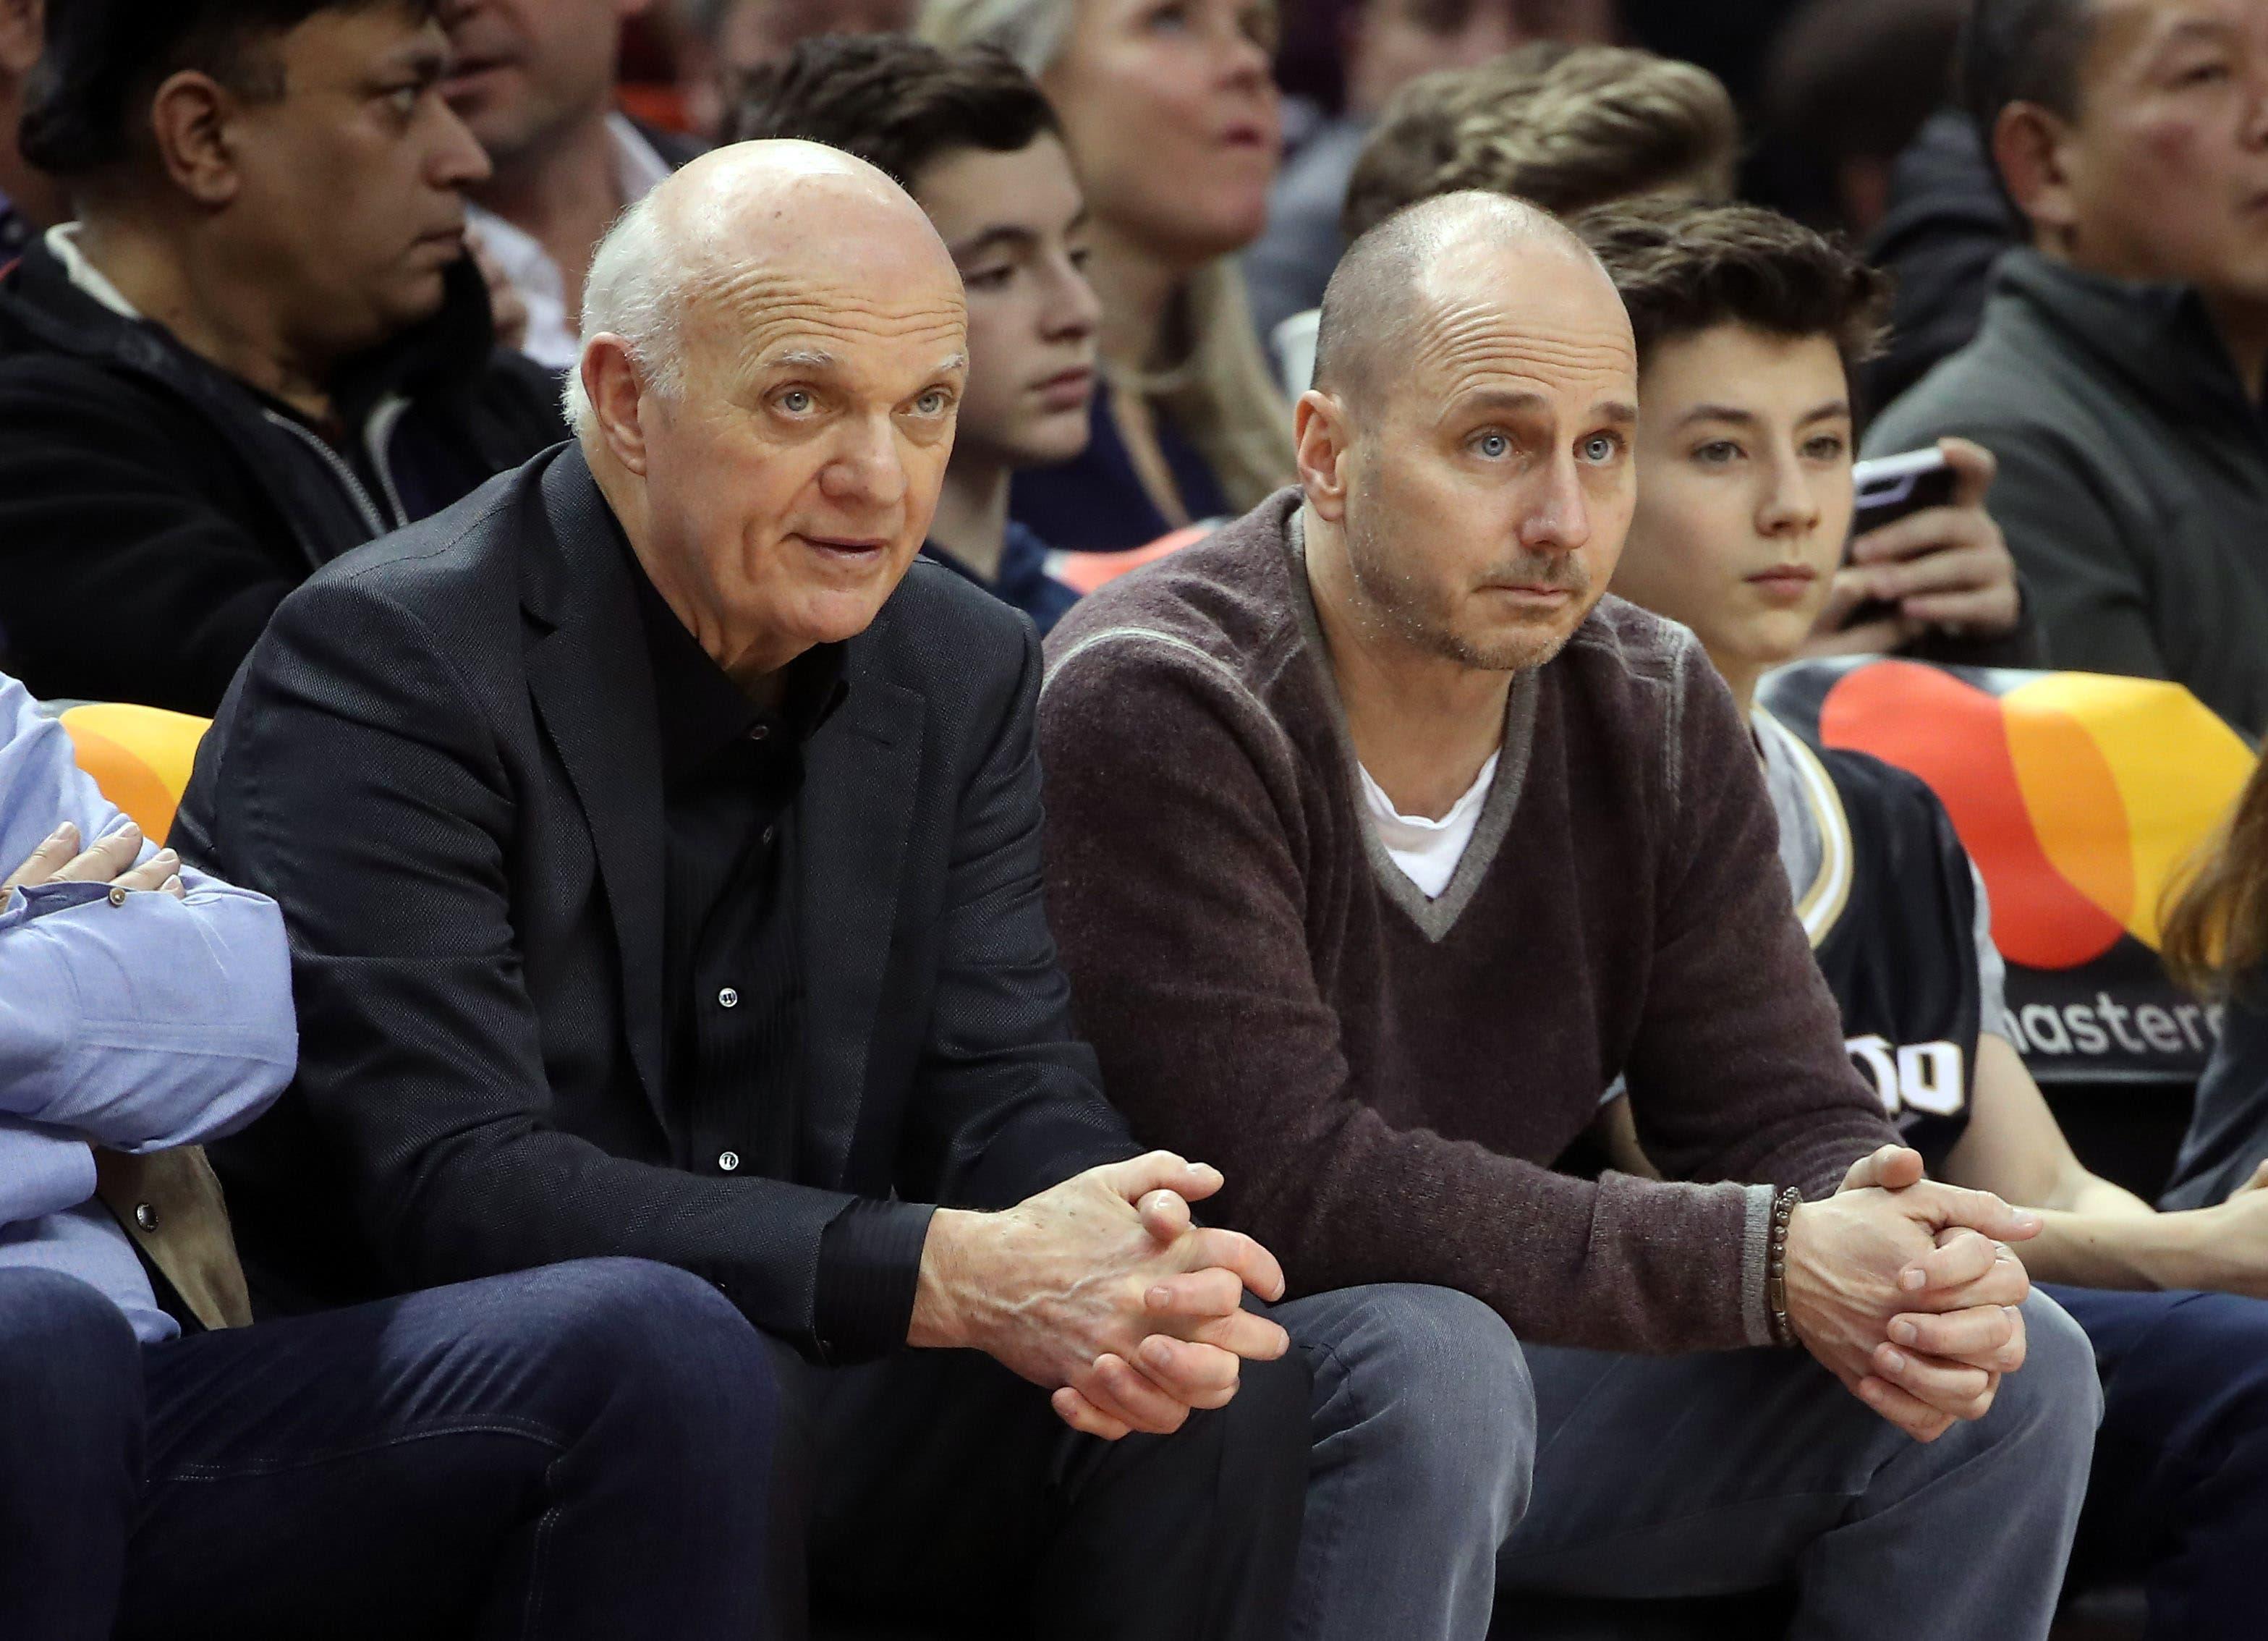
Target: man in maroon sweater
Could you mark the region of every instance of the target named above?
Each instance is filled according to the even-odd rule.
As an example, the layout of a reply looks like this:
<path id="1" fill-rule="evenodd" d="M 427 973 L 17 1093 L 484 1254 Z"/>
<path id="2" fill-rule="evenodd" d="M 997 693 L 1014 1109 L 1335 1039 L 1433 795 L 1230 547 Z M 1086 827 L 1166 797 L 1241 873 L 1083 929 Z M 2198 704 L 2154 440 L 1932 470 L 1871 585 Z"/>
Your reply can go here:
<path id="1" fill-rule="evenodd" d="M 1315 384 L 1297 411 L 1302 482 L 1207 542 L 1114 584 L 1055 629 L 1041 721 L 1052 917 L 1109 1091 L 1148 1139 L 1220 1159 L 1234 1185 L 1211 1207 L 1277 1250 L 1299 1295 L 1379 1283 L 1437 1283 L 1485 1300 L 1510 1332 L 1397 1394 L 1447 1408 L 1475 1374 L 1518 1387 L 1526 1440 L 1482 1448 L 1418 1511 L 1395 1500 L 1410 1535 L 1465 1533 L 1472 1577 L 1429 1585 L 1344 1521 L 1378 1521 L 1379 1501 L 1311 1486 L 1298 1609 L 1302 1635 L 1480 1636 L 1493 1587 L 1667 1596 L 1797 1582 L 1800 1636 L 2044 1637 L 2082 1490 L 2099 1397 L 2085 1340 L 2002 1245 L 2038 1227 L 1994 1198 L 1926 1181 L 1852 1068 L 1777 864 L 1773 813 L 1738 710 L 1690 633 L 1603 594 L 1633 507 L 1634 344 L 1619 298 L 1587 250 L 1549 217 L 1499 195 L 1457 195 L 1412 208 L 1357 243 L 1326 297 Z M 1619 1075 L 1664 1182 L 1554 1170 Z M 1500 1523 L 1462 1499 L 1510 1499 Z"/>

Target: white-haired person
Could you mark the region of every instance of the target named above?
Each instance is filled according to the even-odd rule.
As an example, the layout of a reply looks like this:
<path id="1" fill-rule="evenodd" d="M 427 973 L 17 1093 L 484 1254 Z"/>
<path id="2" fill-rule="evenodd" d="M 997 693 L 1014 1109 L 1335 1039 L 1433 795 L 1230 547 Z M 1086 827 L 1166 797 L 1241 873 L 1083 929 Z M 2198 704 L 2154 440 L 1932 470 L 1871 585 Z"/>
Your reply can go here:
<path id="1" fill-rule="evenodd" d="M 1236 256 L 1262 233 L 1282 141 L 1280 107 L 1270 70 L 1278 32 L 1275 0 L 929 0 L 919 15 L 918 32 L 943 48 L 991 44 L 1011 54 L 1054 102 L 1093 217 L 1087 274 L 1101 301 L 1102 390 L 1094 399 L 1092 438 L 1075 460 L 1018 475 L 1010 503 L 1014 518 L 1058 549 L 1104 551 L 1137 548 L 1185 525 L 1244 511 L 1292 475 L 1289 415 L 1254 332 Z"/>

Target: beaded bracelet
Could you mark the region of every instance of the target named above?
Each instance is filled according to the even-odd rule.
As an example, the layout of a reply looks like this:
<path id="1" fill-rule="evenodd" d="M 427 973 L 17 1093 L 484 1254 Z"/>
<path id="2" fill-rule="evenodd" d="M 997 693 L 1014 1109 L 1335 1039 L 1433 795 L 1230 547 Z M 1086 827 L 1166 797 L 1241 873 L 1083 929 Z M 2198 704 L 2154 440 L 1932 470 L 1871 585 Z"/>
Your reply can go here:
<path id="1" fill-rule="evenodd" d="M 1771 1332 L 1774 1344 L 1784 1348 L 1795 1346 L 1799 1343 L 1786 1309 L 1786 1275 L 1787 1245 L 1793 1214 L 1803 1200 L 1800 1189 L 1791 1186 L 1781 1191 L 1774 1201 L 1767 1247 L 1766 1298 Z"/>

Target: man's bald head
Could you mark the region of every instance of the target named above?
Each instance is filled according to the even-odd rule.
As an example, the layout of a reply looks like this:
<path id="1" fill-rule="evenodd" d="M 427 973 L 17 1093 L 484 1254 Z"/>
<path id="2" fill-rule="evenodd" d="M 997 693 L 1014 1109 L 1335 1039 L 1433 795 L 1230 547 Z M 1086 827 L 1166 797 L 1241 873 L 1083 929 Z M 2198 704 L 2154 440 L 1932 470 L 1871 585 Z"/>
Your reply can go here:
<path id="1" fill-rule="evenodd" d="M 1532 266 L 1535 277 L 1591 279 L 1613 300 L 1613 285 L 1580 239 L 1549 213 L 1517 199 L 1485 191 L 1463 191 L 1432 197 L 1390 216 L 1360 236 L 1344 255 L 1326 289 L 1319 321 L 1313 386 L 1354 406 L 1370 404 L 1411 357 L 1411 342 L 1428 312 L 1442 304 L 1462 302 L 1476 275 L 1488 279 L 1512 262 Z"/>
<path id="2" fill-rule="evenodd" d="M 771 305 L 791 311 L 834 301 L 864 307 L 895 296 L 934 298 L 946 288 L 960 301 L 959 278 L 951 257 L 920 207 L 886 173 L 854 156 L 811 142 L 776 140 L 735 143 L 711 151 L 678 171 L 622 213 L 595 251 L 585 290 L 581 331 L 584 339 L 608 333 L 623 338 L 650 390 L 667 394 L 682 386 L 688 347 L 737 347 L 747 340 L 748 322 Z M 578 372 L 571 374 L 564 403 L 578 432 L 586 431 L 591 410 Z"/>

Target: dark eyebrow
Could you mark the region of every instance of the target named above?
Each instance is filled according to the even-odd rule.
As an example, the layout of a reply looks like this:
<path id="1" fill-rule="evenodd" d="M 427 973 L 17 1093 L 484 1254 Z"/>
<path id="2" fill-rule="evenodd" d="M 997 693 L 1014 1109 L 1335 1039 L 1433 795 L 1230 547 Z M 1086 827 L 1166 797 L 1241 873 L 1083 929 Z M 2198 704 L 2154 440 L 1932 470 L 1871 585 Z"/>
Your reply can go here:
<path id="1" fill-rule="evenodd" d="M 1702 421 L 1719 421 L 1743 426 L 1755 426 L 1762 419 L 1754 413 L 1734 406 L 1705 403 L 1691 407 L 1679 420 L 1678 426 Z M 1797 418 L 1796 424 L 1800 426 L 1830 418 L 1846 418 L 1852 414 L 1848 401 L 1839 400 L 1818 405 Z"/>
<path id="2" fill-rule="evenodd" d="M 976 256 L 998 247 L 1027 247 L 1035 243 L 1039 237 L 1032 229 L 1014 224 L 998 224 L 983 229 L 974 235 L 957 242 L 949 248 L 955 261 Z"/>
<path id="3" fill-rule="evenodd" d="M 1598 406 L 1595 413 L 1602 421 L 1614 425 L 1626 427 L 1634 425 L 1638 421 L 1638 410 L 1635 405 L 1618 401 L 1610 401 Z"/>

